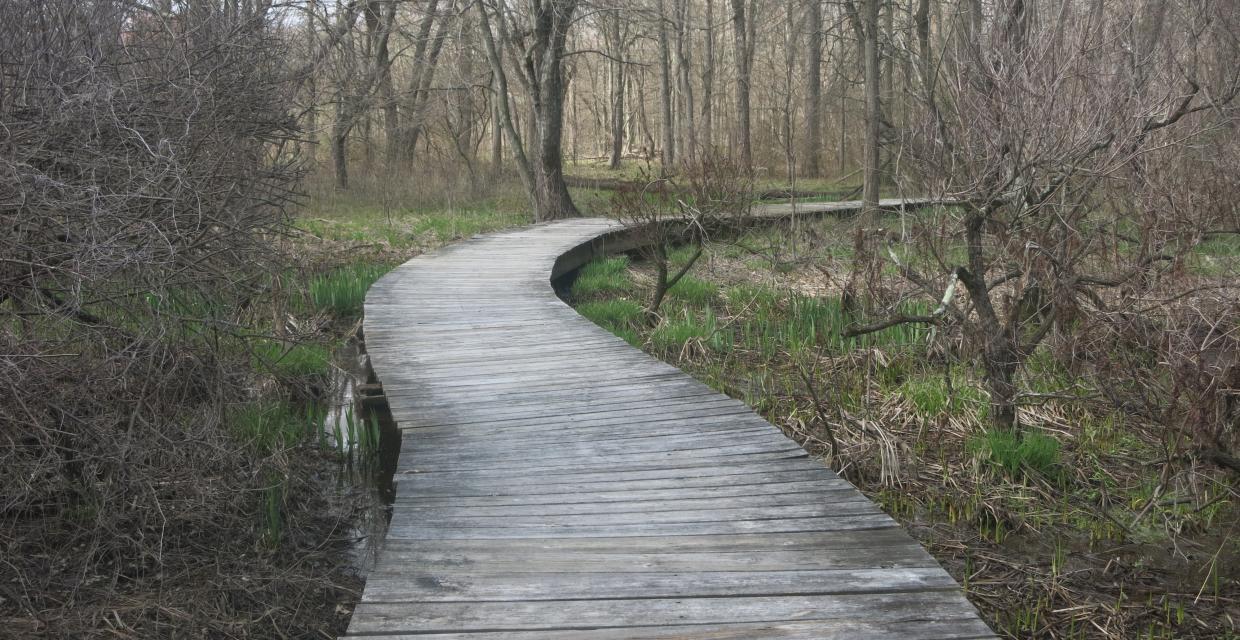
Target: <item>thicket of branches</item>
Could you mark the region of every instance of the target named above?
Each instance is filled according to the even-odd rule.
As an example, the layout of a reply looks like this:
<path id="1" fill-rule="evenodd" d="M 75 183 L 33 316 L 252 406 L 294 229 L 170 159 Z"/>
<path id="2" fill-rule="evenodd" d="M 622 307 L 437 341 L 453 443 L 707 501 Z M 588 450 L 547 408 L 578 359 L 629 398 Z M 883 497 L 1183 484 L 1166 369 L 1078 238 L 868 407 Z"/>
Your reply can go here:
<path id="1" fill-rule="evenodd" d="M 1021 368 L 1044 345 L 1071 371 L 1093 374 L 1093 383 L 1119 407 L 1166 427 L 1171 456 L 1199 455 L 1235 470 L 1236 410 L 1228 391 L 1237 375 L 1236 295 L 1229 282 L 1189 277 L 1186 268 L 1195 248 L 1207 237 L 1236 231 L 1234 134 L 1240 74 L 1233 63 L 1240 51 L 1240 14 L 1231 2 L 1203 2 L 997 4 L 992 13 L 966 7 L 944 26 L 957 35 L 937 50 L 928 43 L 914 60 L 923 71 L 919 117 L 904 136 L 907 187 L 960 204 L 910 217 L 902 233 L 871 236 L 872 254 L 899 273 L 870 283 L 876 299 L 897 290 L 939 307 L 932 315 L 894 315 L 849 329 L 853 336 L 904 323 L 929 323 L 960 332 L 965 360 L 976 359 L 990 397 L 991 419 L 997 428 L 1020 431 L 1019 405 L 1046 399 L 1020 387 Z"/>
<path id="2" fill-rule="evenodd" d="M 295 135 L 290 74 L 266 3 L 145 4 L 110 0 L 0 1 L 0 351 L 0 618 L 7 634 L 60 637 L 89 633 L 150 637 L 271 635 L 308 607 L 327 630 L 332 623 L 333 584 L 304 582 L 292 563 L 305 541 L 297 529 L 331 523 L 330 504 L 291 504 L 279 552 L 264 547 L 264 509 L 321 495 L 302 474 L 288 472 L 298 459 L 281 451 L 261 453 L 228 429 L 230 407 L 250 394 L 248 334 L 260 326 L 276 265 L 270 237 L 282 231 L 298 171 L 288 145 Z"/>

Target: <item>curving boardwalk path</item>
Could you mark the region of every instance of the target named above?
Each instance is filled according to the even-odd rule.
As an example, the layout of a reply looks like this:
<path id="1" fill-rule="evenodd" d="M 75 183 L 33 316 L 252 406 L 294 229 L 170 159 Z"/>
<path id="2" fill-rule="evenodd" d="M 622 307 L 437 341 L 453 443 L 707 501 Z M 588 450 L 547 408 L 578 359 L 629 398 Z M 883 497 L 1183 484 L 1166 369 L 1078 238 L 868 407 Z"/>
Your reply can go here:
<path id="1" fill-rule="evenodd" d="M 557 298 L 548 280 L 602 251 L 613 222 L 581 218 L 480 237 L 413 259 L 378 282 L 367 296 L 365 326 L 368 350 L 403 436 L 394 509 L 386 543 L 350 624 L 348 635 L 429 639 L 882 638 L 970 638 L 993 637 L 951 578 L 891 518 L 751 410 L 633 347 L 581 317 Z"/>

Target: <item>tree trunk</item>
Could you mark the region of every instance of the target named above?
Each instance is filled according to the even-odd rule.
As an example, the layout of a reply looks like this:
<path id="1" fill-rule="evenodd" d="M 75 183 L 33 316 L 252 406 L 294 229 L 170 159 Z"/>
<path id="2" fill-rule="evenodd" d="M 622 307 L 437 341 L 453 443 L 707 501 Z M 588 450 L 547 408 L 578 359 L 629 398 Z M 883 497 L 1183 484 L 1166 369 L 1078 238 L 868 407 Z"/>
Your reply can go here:
<path id="1" fill-rule="evenodd" d="M 1013 325 L 1005 326 L 994 307 L 986 277 L 986 266 L 984 243 L 984 229 L 987 223 L 987 211 L 980 208 L 970 212 L 965 220 L 965 241 L 968 266 L 957 268 L 956 276 L 965 287 L 977 316 L 976 330 L 982 332 L 983 350 L 982 354 L 985 379 L 990 396 L 991 421 L 995 428 L 1021 435 L 1015 402 L 1016 398 L 1015 377 L 1020 358 Z"/>
<path id="2" fill-rule="evenodd" d="M 539 4 L 539 15 L 535 17 L 535 60 L 542 60 L 537 69 L 537 77 L 535 114 L 538 120 L 539 152 L 536 186 L 538 195 L 536 217 L 539 221 L 579 216 L 579 212 L 572 201 L 564 180 L 562 149 L 564 102 L 567 87 L 564 80 L 564 60 L 568 28 L 571 24 L 576 7 L 576 0 L 559 0 Z"/>
<path id="3" fill-rule="evenodd" d="M 491 172 L 493 177 L 498 179 L 502 174 L 503 136 L 503 127 L 501 123 L 502 116 L 498 101 L 508 99 L 497 91 L 491 97 L 491 155 Z"/>
<path id="4" fill-rule="evenodd" d="M 798 12 L 795 6 L 790 5 L 786 8 L 785 23 L 784 60 L 784 90 L 781 119 L 781 135 L 784 147 L 786 180 L 789 185 L 794 183 L 797 170 L 797 153 L 795 129 L 793 124 L 794 114 L 794 99 L 795 69 L 798 39 L 798 35 L 804 24 L 804 20 L 798 20 Z"/>
<path id="5" fill-rule="evenodd" d="M 488 61 L 492 69 L 496 93 L 494 98 L 499 114 L 497 126 L 501 126 L 508 136 L 513 155 L 517 162 L 519 173 L 533 208 L 537 211 L 538 207 L 536 179 L 532 167 L 517 130 L 509 100 L 509 92 L 506 73 L 491 29 L 489 17 L 481 0 L 476 0 L 475 4 L 479 14 L 479 30 L 482 35 Z"/>
<path id="6" fill-rule="evenodd" d="M 822 0 L 809 0 L 807 26 L 809 38 L 806 53 L 806 95 L 804 147 L 802 165 L 807 175 L 817 177 L 823 173 L 820 160 L 822 144 L 822 79 L 821 75 L 823 48 L 823 23 Z"/>
<path id="7" fill-rule="evenodd" d="M 392 173 L 398 165 L 399 141 L 399 113 L 394 94 L 388 41 L 387 37 L 379 38 L 374 51 L 375 61 L 378 71 L 378 85 L 383 117 L 385 170 Z M 393 2 L 387 10 L 391 15 L 385 16 L 383 22 L 387 24 L 389 30 L 394 23 L 396 6 Z M 372 10 L 377 13 L 378 7 Z M 372 12 L 368 10 L 368 15 Z"/>
<path id="8" fill-rule="evenodd" d="M 625 84 L 626 80 L 624 55 L 625 51 L 624 38 L 622 31 L 620 10 L 615 10 L 608 17 L 608 26 L 612 43 L 612 52 L 616 59 L 610 60 L 610 140 L 611 146 L 610 151 L 609 168 L 614 170 L 620 168 L 625 138 Z"/>
<path id="9" fill-rule="evenodd" d="M 712 151 L 715 144 L 714 135 L 714 115 L 713 104 L 714 96 L 715 44 L 713 0 L 706 0 L 705 31 L 705 59 L 701 75 L 703 88 L 702 107 L 702 138 L 707 149 Z"/>
<path id="10" fill-rule="evenodd" d="M 342 114 L 338 114 L 333 126 L 332 139 L 332 154 L 336 185 L 337 189 L 344 190 L 349 189 L 349 183 L 347 163 L 347 142 L 349 129 Z"/>
<path id="11" fill-rule="evenodd" d="M 864 82 L 865 100 L 865 136 L 863 184 L 863 220 L 870 220 L 876 215 L 879 201 L 881 174 L 880 139 L 881 85 L 878 37 L 880 0 L 863 0 L 863 9 L 861 17 L 862 34 L 864 38 L 863 49 L 865 78 Z"/>
<path id="12" fill-rule="evenodd" d="M 674 127 L 672 105 L 672 84 L 669 47 L 664 0 L 658 0 L 657 6 L 659 62 L 660 68 L 660 93 L 662 116 L 662 147 L 661 154 L 662 164 L 661 173 L 665 175 L 670 172 L 675 162 L 675 154 Z"/>
<path id="13" fill-rule="evenodd" d="M 996 335 L 989 336 L 983 354 L 985 376 L 990 398 L 990 405 L 992 424 L 998 429 L 1021 435 L 1016 406 L 1016 388 L 1014 382 L 1018 361 L 1015 346 L 1009 336 L 1001 331 Z"/>
<path id="14" fill-rule="evenodd" d="M 431 36 L 436 23 L 436 10 L 439 0 L 430 0 L 425 10 L 426 14 L 419 23 L 410 76 L 409 92 L 404 109 L 406 113 L 403 124 L 397 134 L 397 164 L 402 165 L 408 170 L 412 168 L 421 131 L 426 106 L 429 101 L 429 91 L 447 30 L 441 25 L 435 36 Z"/>
<path id="15" fill-rule="evenodd" d="M 689 0 L 676 0 L 677 37 L 676 48 L 680 92 L 683 98 L 681 124 L 682 131 L 686 143 L 682 150 L 682 156 L 691 161 L 697 155 L 697 134 L 695 124 L 695 106 L 691 72 L 692 60 L 690 49 L 692 45 L 689 25 L 691 17 Z"/>
<path id="16" fill-rule="evenodd" d="M 731 0 L 733 30 L 737 71 L 736 96 L 738 144 L 740 148 L 740 164 L 745 172 L 752 171 L 753 163 L 751 140 L 750 88 L 752 54 L 749 23 L 753 17 L 747 19 L 745 0 Z"/>
<path id="17" fill-rule="evenodd" d="M 305 143 L 304 148 L 308 162 L 314 168 L 317 164 L 318 158 L 317 149 L 319 140 L 318 131 L 318 88 L 317 79 L 319 74 L 313 72 L 307 80 L 306 88 L 307 98 Z M 306 20 L 307 56 L 312 55 L 317 48 L 317 37 L 315 29 L 317 0 L 310 0 L 307 4 L 307 10 L 310 15 Z M 171 0 L 167 0 L 168 12 L 171 13 Z"/>

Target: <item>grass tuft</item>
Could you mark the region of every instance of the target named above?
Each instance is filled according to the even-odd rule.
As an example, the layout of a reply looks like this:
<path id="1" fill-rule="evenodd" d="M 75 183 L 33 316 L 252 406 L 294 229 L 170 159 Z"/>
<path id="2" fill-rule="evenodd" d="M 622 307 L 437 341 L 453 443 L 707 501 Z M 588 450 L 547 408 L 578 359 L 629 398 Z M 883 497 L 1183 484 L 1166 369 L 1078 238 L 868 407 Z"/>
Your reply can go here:
<path id="1" fill-rule="evenodd" d="M 371 285 L 391 269 L 387 265 L 357 264 L 338 268 L 326 274 L 314 278 L 309 285 L 309 300 L 315 310 L 329 313 L 341 319 L 349 319 L 361 317 L 366 294 Z"/>
<path id="2" fill-rule="evenodd" d="M 711 303 L 718 295 L 719 289 L 716 284 L 686 274 L 667 292 L 668 298 L 679 300 L 691 305 L 700 306 L 705 306 Z"/>
<path id="3" fill-rule="evenodd" d="M 969 443 L 969 449 L 984 460 L 1000 468 L 1011 477 L 1019 477 L 1031 472 L 1050 478 L 1057 477 L 1060 447 L 1057 439 L 1040 433 L 1028 432 L 1019 438 L 1015 432 L 998 429 L 992 429 L 979 436 L 975 436 Z"/>
<path id="4" fill-rule="evenodd" d="M 615 332 L 622 329 L 634 329 L 640 321 L 643 315 L 643 307 L 632 300 L 624 299 L 612 299 L 608 300 L 586 302 L 577 307 L 578 312 L 595 323 Z"/>
<path id="5" fill-rule="evenodd" d="M 728 348 L 726 336 L 717 331 L 717 322 L 713 313 L 708 309 L 700 315 L 694 313 L 684 308 L 681 315 L 667 318 L 654 329 L 650 336 L 650 342 L 653 348 L 664 353 L 681 353 L 687 345 L 697 345 L 704 349 L 722 351 Z"/>
<path id="6" fill-rule="evenodd" d="M 585 299 L 611 293 L 618 293 L 628 291 L 631 287 L 631 281 L 628 275 L 629 258 L 625 255 L 591 261 L 585 265 L 581 270 L 573 284 L 572 293 L 577 299 Z"/>
<path id="7" fill-rule="evenodd" d="M 266 340 L 253 345 L 252 352 L 254 369 L 262 371 L 269 371 L 278 376 L 289 378 L 296 378 L 325 375 L 328 371 L 333 356 L 326 346 L 315 344 L 300 344 L 286 345 L 277 341 Z"/>
<path id="8" fill-rule="evenodd" d="M 314 427 L 314 422 L 294 411 L 290 404 L 282 402 L 262 402 L 247 404 L 239 408 L 231 417 L 229 421 L 235 435 L 243 442 L 255 448 L 263 455 L 268 455 L 297 442 L 311 432 Z"/>
<path id="9" fill-rule="evenodd" d="M 966 379 L 962 376 L 953 376 L 950 387 L 942 374 L 927 374 L 913 376 L 903 381 L 898 390 L 899 395 L 912 404 L 917 414 L 924 419 L 928 419 L 965 412 L 972 414 L 984 413 L 988 410 L 986 404 L 986 397 L 976 382 Z"/>

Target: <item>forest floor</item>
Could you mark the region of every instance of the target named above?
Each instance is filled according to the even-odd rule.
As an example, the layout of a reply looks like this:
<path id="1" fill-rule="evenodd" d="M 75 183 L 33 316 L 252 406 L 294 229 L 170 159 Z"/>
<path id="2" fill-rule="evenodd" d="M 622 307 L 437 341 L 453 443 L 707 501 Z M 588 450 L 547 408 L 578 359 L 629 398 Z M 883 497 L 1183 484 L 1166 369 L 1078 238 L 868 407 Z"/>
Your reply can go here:
<path id="1" fill-rule="evenodd" d="M 1047 393 L 1045 400 L 1021 408 L 1029 433 L 1021 443 L 987 429 L 987 397 L 971 364 L 942 357 L 943 346 L 927 328 L 904 325 L 854 340 L 839 337 L 847 318 L 840 299 L 842 279 L 852 261 L 853 221 L 827 218 L 755 229 L 730 242 L 710 245 L 699 264 L 670 291 L 656 324 L 645 322 L 642 309 L 652 285 L 652 267 L 624 255 L 591 263 L 576 278 L 569 301 L 583 314 L 639 347 L 678 366 L 724 393 L 743 400 L 814 454 L 826 456 L 834 439 L 840 448 L 829 463 L 904 525 L 952 573 L 995 631 L 1014 638 L 1236 638 L 1240 617 L 1240 525 L 1235 478 L 1197 464 L 1167 464 L 1166 435 L 1092 395 L 1090 379 L 1072 374 L 1047 351 L 1036 354 L 1021 373 L 1024 388 Z M 1220 277 L 1240 263 L 1240 247 L 1231 242 L 1206 244 L 1189 270 L 1196 278 Z M 899 228 L 899 218 L 883 220 L 887 228 Z M 685 260 L 690 252 L 681 249 L 672 260 Z"/>

